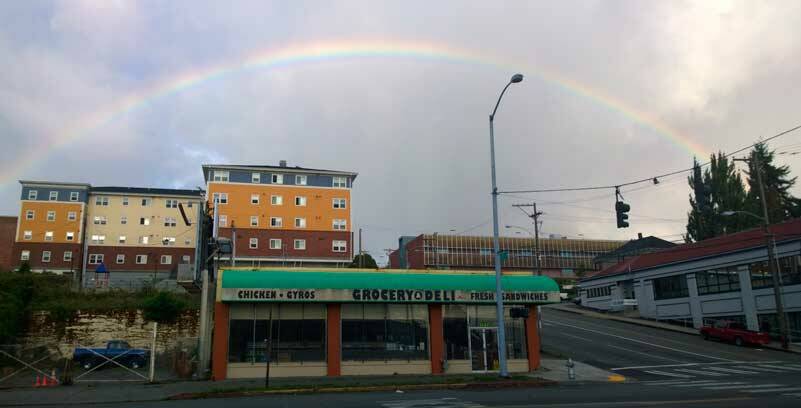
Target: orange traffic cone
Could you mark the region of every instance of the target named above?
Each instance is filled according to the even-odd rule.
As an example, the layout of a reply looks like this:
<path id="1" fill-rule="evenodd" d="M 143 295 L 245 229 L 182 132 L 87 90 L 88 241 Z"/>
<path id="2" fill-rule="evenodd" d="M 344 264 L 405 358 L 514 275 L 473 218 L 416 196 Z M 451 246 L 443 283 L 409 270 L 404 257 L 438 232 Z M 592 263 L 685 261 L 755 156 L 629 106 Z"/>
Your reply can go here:
<path id="1" fill-rule="evenodd" d="M 50 375 L 51 380 L 50 385 L 52 386 L 56 386 L 59 382 L 56 376 L 56 372 L 55 369 L 52 369 L 51 372 L 51 377 Z"/>
<path id="2" fill-rule="evenodd" d="M 47 387 L 49 386 L 48 381 L 48 376 L 44 375 L 46 376 L 43 376 L 42 387 Z"/>
<path id="3" fill-rule="evenodd" d="M 36 380 L 34 384 L 34 387 L 40 387 L 42 385 L 40 376 L 38 374 L 36 377 Z"/>

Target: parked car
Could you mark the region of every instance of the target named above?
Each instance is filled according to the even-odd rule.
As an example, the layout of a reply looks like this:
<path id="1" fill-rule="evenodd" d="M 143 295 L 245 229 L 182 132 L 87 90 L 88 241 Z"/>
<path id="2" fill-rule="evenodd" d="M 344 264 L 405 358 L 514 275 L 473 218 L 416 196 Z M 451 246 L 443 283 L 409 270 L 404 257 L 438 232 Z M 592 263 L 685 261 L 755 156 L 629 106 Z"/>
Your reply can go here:
<path id="1" fill-rule="evenodd" d="M 750 344 L 762 345 L 770 343 L 770 338 L 768 333 L 748 330 L 742 323 L 731 321 L 720 320 L 711 325 L 705 325 L 700 330 L 701 336 L 706 340 L 713 338 L 723 341 L 732 342 L 739 346 Z"/>
<path id="2" fill-rule="evenodd" d="M 114 363 L 109 361 L 109 359 L 132 368 L 137 369 L 146 366 L 149 356 L 149 350 L 131 348 L 128 342 L 120 340 L 108 341 L 105 348 L 76 348 L 73 352 L 73 361 L 87 370 L 104 363 L 104 367 L 117 367 Z"/>

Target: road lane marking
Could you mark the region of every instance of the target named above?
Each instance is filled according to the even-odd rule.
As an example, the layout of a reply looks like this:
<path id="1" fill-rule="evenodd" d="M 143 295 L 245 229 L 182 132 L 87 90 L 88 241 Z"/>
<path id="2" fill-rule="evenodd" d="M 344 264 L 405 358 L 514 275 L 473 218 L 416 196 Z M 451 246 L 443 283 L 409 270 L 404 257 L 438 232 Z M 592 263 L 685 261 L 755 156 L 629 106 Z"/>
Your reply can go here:
<path id="1" fill-rule="evenodd" d="M 676 368 L 678 369 L 674 369 L 674 371 L 705 376 L 711 376 L 718 377 L 727 376 L 730 374 L 725 374 L 716 372 L 712 372 L 700 370 L 686 369 Z"/>
<path id="2" fill-rule="evenodd" d="M 561 335 L 584 341 L 591 342 L 593 342 L 593 340 L 572 335 L 565 333 L 560 333 L 560 335 Z"/>
<path id="3" fill-rule="evenodd" d="M 742 374 L 757 374 L 759 373 L 755 371 L 737 370 L 728 368 L 720 367 L 705 367 L 706 369 L 711 370 L 729 373 Z"/>
<path id="4" fill-rule="evenodd" d="M 727 386 L 712 386 L 708 387 L 704 386 L 703 389 L 714 390 L 742 389 L 742 390 L 754 388 L 761 388 L 774 387 L 772 388 L 784 386 L 780 384 L 761 384 L 743 385 L 740 383 L 741 385 Z"/>
<path id="5" fill-rule="evenodd" d="M 777 369 L 781 370 L 800 371 L 801 371 L 801 368 L 798 368 L 790 366 L 779 366 L 763 364 L 759 363 L 759 367 L 764 367 Z"/>
<path id="6" fill-rule="evenodd" d="M 667 380 L 663 381 L 649 381 L 641 383 L 647 386 L 655 386 L 676 385 L 685 384 L 690 383 L 690 382 L 682 380 Z M 695 381 L 690 381 L 693 382 Z"/>
<path id="7" fill-rule="evenodd" d="M 606 333 L 599 331 L 562 323 L 555 323 L 553 324 L 569 327 L 594 333 L 621 339 L 650 346 L 669 350 L 681 353 L 698 356 L 710 359 L 724 361 L 734 361 L 728 359 L 700 354 L 665 346 L 655 344 L 623 336 Z"/>
<path id="8" fill-rule="evenodd" d="M 770 368 L 766 368 L 759 366 L 749 366 L 745 367 L 739 366 L 736 368 L 740 368 L 754 370 L 766 372 L 780 373 L 784 373 L 784 371 Z"/>
<path id="9" fill-rule="evenodd" d="M 647 353 L 637 351 L 609 344 L 605 346 L 618 349 L 637 354 L 645 355 L 652 358 L 656 358 L 665 360 L 670 361 L 682 363 L 687 363 L 682 361 L 669 358 L 655 355 Z"/>
<path id="10" fill-rule="evenodd" d="M 695 377 L 691 376 L 680 374 L 665 372 L 656 370 L 653 370 L 649 371 L 644 371 L 647 373 L 658 375 L 673 377 L 680 378 L 693 378 Z"/>
<path id="11" fill-rule="evenodd" d="M 715 365 L 743 364 L 754 363 L 764 364 L 771 363 L 782 363 L 779 361 L 765 361 L 759 362 L 737 361 L 730 361 L 726 362 L 697 363 L 676 364 L 670 365 L 659 365 L 637 366 L 621 367 L 609 369 L 612 370 L 623 370 L 634 369 L 657 368 L 685 367 Z M 745 368 L 743 367 L 737 367 L 740 368 Z"/>
<path id="12" fill-rule="evenodd" d="M 683 388 L 686 387 L 699 387 L 723 385 L 743 384 L 747 384 L 746 383 L 730 382 L 711 381 L 704 383 L 700 383 L 688 384 L 672 386 L 673 387 Z"/>
<path id="13" fill-rule="evenodd" d="M 774 393 L 782 392 L 797 391 L 801 391 L 801 387 L 788 387 L 784 388 L 774 388 L 770 389 L 748 390 L 743 390 L 744 392 L 755 393 L 761 393 L 776 392 Z"/>

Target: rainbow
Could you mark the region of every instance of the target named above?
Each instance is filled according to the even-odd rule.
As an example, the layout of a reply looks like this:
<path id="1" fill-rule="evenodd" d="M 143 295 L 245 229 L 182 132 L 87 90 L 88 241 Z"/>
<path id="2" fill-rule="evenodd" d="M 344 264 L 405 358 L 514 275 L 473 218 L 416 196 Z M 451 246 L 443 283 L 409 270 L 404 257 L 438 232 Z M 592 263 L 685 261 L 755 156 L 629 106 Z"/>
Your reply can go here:
<path id="1" fill-rule="evenodd" d="M 179 76 L 154 83 L 147 87 L 129 94 L 112 104 L 76 121 L 46 142 L 49 146 L 46 154 L 84 138 L 108 124 L 154 101 L 232 74 L 248 70 L 275 69 L 294 65 L 322 62 L 339 59 L 370 58 L 401 58 L 450 61 L 493 66 L 504 70 L 506 75 L 518 71 L 557 86 L 573 94 L 597 103 L 662 136 L 694 156 L 705 157 L 710 150 L 696 142 L 689 136 L 673 128 L 658 117 L 636 109 L 603 92 L 553 71 L 542 68 L 506 62 L 496 57 L 434 43 L 391 41 L 335 41 L 295 44 L 273 49 L 261 50 L 235 60 L 183 73 Z M 14 162 L 6 165 L 0 172 L 0 184 L 5 185 L 24 172 L 34 163 L 41 162 L 41 151 L 33 150 L 21 156 Z"/>

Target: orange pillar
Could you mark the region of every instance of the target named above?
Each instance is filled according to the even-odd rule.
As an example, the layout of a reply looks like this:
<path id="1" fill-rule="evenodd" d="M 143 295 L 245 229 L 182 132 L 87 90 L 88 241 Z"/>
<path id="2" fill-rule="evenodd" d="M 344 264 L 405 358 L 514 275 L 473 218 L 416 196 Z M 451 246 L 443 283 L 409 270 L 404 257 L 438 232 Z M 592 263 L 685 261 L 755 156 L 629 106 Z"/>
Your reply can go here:
<path id="1" fill-rule="evenodd" d="M 341 376 L 341 304 L 327 304 L 327 376 Z"/>
<path id="2" fill-rule="evenodd" d="M 221 302 L 216 302 L 214 312 L 213 340 L 212 347 L 212 380 L 217 381 L 226 379 L 227 373 L 228 346 L 229 326 L 229 305 Z"/>
<path id="3" fill-rule="evenodd" d="M 533 371 L 539 368 L 540 364 L 540 344 L 538 322 L 537 309 L 537 305 L 529 305 L 529 315 L 525 322 L 527 346 L 527 351 L 529 366 L 529 370 Z"/>
<path id="4" fill-rule="evenodd" d="M 443 321 L 443 309 L 441 304 L 429 304 L 429 311 L 430 349 L 430 358 L 432 374 L 443 374 L 444 344 Z"/>

